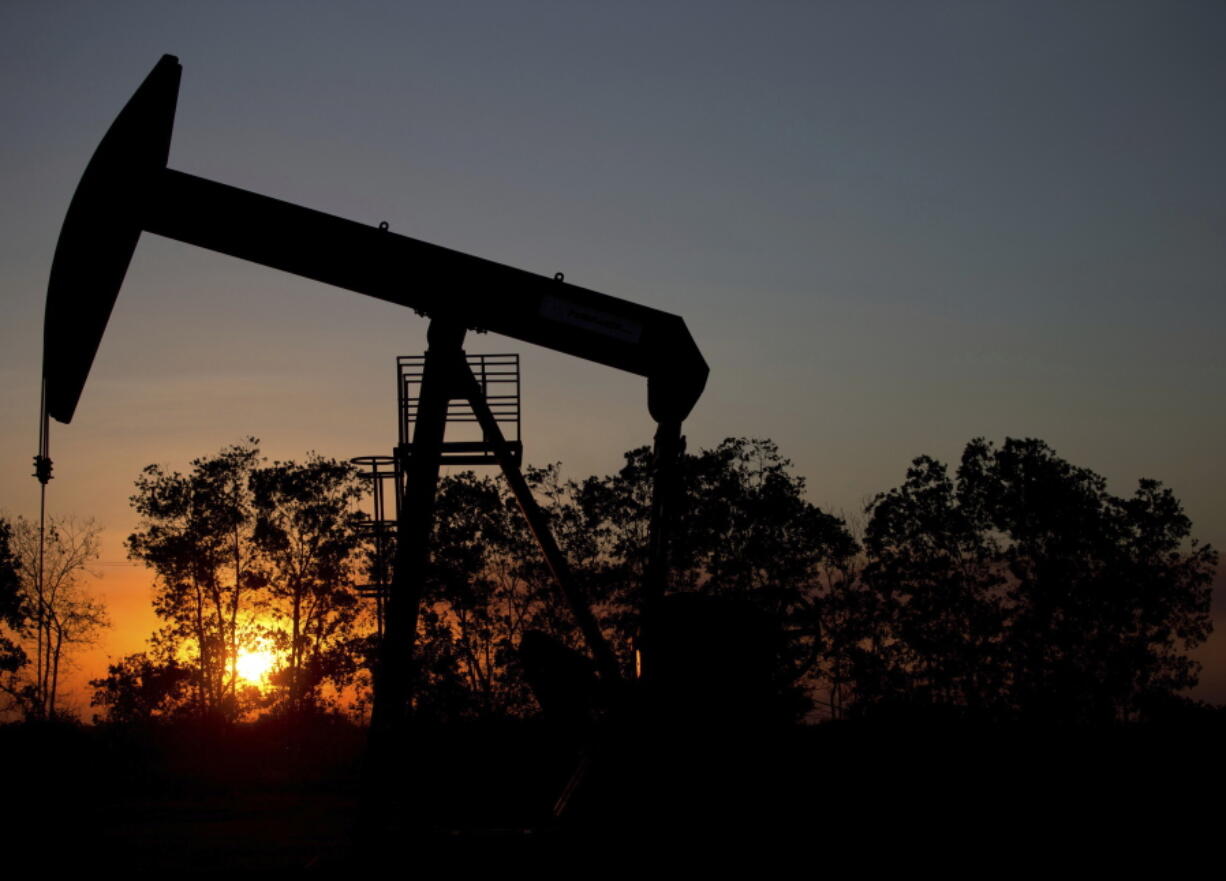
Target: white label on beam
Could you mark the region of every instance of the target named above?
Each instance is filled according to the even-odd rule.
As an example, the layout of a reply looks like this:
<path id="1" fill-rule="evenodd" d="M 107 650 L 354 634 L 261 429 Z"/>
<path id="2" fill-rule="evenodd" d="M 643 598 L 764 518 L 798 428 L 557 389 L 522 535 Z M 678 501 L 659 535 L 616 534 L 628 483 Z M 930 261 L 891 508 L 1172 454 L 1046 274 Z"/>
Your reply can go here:
<path id="1" fill-rule="evenodd" d="M 628 343 L 636 344 L 641 340 L 642 326 L 637 322 L 598 310 L 576 304 L 566 300 L 552 296 L 545 296 L 541 301 L 540 313 L 543 317 Z"/>

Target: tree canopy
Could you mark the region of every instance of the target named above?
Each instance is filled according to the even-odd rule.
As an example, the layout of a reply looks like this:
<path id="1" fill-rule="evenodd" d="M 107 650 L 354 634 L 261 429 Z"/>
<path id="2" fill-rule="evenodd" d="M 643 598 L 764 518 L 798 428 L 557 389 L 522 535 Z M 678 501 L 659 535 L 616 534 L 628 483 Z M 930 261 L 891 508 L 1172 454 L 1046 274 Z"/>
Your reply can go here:
<path id="1" fill-rule="evenodd" d="M 943 465 L 925 456 L 914 461 L 903 484 L 873 500 L 866 535 L 864 636 L 868 642 L 855 646 L 859 694 L 868 703 L 900 699 L 1031 718 L 1072 722 L 1096 722 L 1133 717 L 1155 698 L 1172 695 L 1197 683 L 1198 665 L 1186 654 L 1210 633 L 1209 602 L 1217 552 L 1190 539 L 1191 524 L 1170 490 L 1143 478 L 1130 498 L 1112 496 L 1101 475 L 1070 465 L 1040 440 L 1008 439 L 999 447 L 978 438 L 967 445 L 954 480 Z"/>
<path id="2" fill-rule="evenodd" d="M 1043 441 L 1008 439 L 999 447 L 979 438 L 967 445 L 955 474 L 930 456 L 914 459 L 903 483 L 870 503 L 861 544 L 843 521 L 807 500 L 803 481 L 771 441 L 730 437 L 717 446 L 684 455 L 671 552 L 669 591 L 711 601 L 676 605 L 675 624 L 706 619 L 723 629 L 687 643 L 701 659 L 684 664 L 694 689 L 713 701 L 751 660 L 737 651 L 769 644 L 770 688 L 795 718 L 814 700 L 834 717 L 910 706 L 995 718 L 1091 723 L 1135 718 L 1196 683 L 1198 668 L 1187 654 L 1209 634 L 1208 605 L 1217 552 L 1190 539 L 1191 525 L 1171 491 L 1147 478 L 1129 498 L 1110 495 L 1103 477 L 1062 460 Z M 361 489 L 351 466 L 312 455 L 304 462 L 265 463 L 252 440 L 195 462 L 186 476 L 151 466 L 139 478 L 133 504 L 144 519 L 128 546 L 157 573 L 156 610 L 165 623 L 147 654 L 126 659 L 95 683 L 97 701 L 119 716 L 151 718 L 184 708 L 231 717 L 259 707 L 295 712 L 338 706 L 342 694 L 361 710 L 377 637 L 373 605 L 355 592 L 371 551 L 355 508 Z M 538 709 L 518 654 L 526 641 L 579 650 L 584 644 L 510 493 L 497 478 L 466 472 L 443 476 L 417 642 L 415 713 L 435 719 L 523 716 Z M 526 469 L 526 476 L 624 672 L 632 674 L 650 515 L 651 451 L 630 450 L 618 472 L 578 480 L 564 478 L 559 466 Z M 276 654 L 277 667 L 262 691 L 240 677 L 238 657 L 257 648 Z"/>
<path id="3" fill-rule="evenodd" d="M 102 630 L 110 625 L 105 606 L 86 585 L 84 576 L 93 575 L 89 567 L 98 555 L 100 528 L 94 521 L 67 517 L 49 517 L 40 538 L 40 524 L 18 516 L 14 524 L 0 523 L 0 621 L 7 625 L 10 636 L 0 636 L 0 690 L 6 694 L 10 707 L 30 719 L 49 719 L 66 713 L 60 702 L 61 674 L 77 651 L 96 642 Z"/>
<path id="4" fill-rule="evenodd" d="M 0 623 L 8 632 L 0 631 L 0 675 L 11 674 L 27 663 L 28 659 L 18 642 L 18 637 L 25 629 L 28 613 L 23 600 L 19 570 L 21 565 L 12 548 L 12 528 L 7 520 L 0 518 Z"/>
<path id="5" fill-rule="evenodd" d="M 683 459 L 681 484 L 685 489 L 673 528 L 670 591 L 744 602 L 785 635 L 774 659 L 777 690 L 789 696 L 794 713 L 803 710 L 802 684 L 817 671 L 819 648 L 815 617 L 817 596 L 845 574 L 857 546 L 842 521 L 805 500 L 804 483 L 771 441 L 730 437 L 715 448 L 688 454 Z M 444 655 L 455 675 L 468 683 L 458 691 L 483 695 L 480 705 L 491 711 L 524 712 L 534 707 L 512 653 L 528 631 L 542 632 L 575 648 L 583 643 L 508 492 L 492 477 L 479 478 L 470 473 L 445 477 L 439 492 L 434 584 L 427 626 L 447 625 L 422 636 L 422 654 L 432 662 L 433 675 L 441 678 L 440 647 L 456 642 Z M 528 480 L 549 517 L 555 535 L 627 675 L 631 672 L 650 515 L 651 465 L 648 447 L 629 451 L 619 472 L 578 481 L 562 479 L 560 467 L 529 469 Z"/>
<path id="6" fill-rule="evenodd" d="M 140 654 L 112 666 L 106 678 L 95 681 L 95 701 L 113 717 L 131 711 L 152 714 L 171 711 L 177 700 L 200 715 L 231 719 L 269 705 L 294 713 L 319 706 L 326 683 L 343 689 L 360 663 L 354 644 L 360 608 L 353 587 L 359 539 L 356 503 L 361 489 L 352 466 L 313 455 L 305 462 L 264 462 L 254 438 L 192 462 L 190 473 L 182 474 L 151 465 L 138 478 L 132 504 L 142 520 L 128 541 L 130 556 L 146 563 L 157 574 L 154 609 L 165 624 L 151 639 L 151 655 Z M 256 654 L 268 659 L 270 692 L 244 677 L 241 659 Z M 189 699 L 178 691 L 183 680 L 190 682 Z M 153 694 L 163 685 L 174 693 Z"/>
<path id="7" fill-rule="evenodd" d="M 286 691 L 287 709 L 298 713 L 320 697 L 320 686 L 326 681 L 341 682 L 355 669 L 351 642 L 360 608 L 353 587 L 353 567 L 359 546 L 361 517 L 356 507 L 363 490 L 352 466 L 312 454 L 305 463 L 279 462 L 253 470 L 249 478 L 254 518 L 253 540 L 263 567 L 267 609 L 272 622 L 267 631 L 285 663 L 278 676 Z"/>
<path id="8" fill-rule="evenodd" d="M 262 581 L 254 560 L 250 479 L 258 463 L 258 448 L 253 440 L 224 449 L 217 456 L 193 460 L 191 472 L 185 475 L 150 464 L 138 478 L 131 504 L 141 518 L 141 528 L 128 538 L 129 555 L 148 564 L 157 575 L 153 610 L 165 623 L 152 641 L 162 662 L 181 661 L 191 669 L 195 703 L 200 713 L 230 716 L 237 712 L 241 694 L 238 667 L 239 648 L 250 636 L 249 605 Z"/>

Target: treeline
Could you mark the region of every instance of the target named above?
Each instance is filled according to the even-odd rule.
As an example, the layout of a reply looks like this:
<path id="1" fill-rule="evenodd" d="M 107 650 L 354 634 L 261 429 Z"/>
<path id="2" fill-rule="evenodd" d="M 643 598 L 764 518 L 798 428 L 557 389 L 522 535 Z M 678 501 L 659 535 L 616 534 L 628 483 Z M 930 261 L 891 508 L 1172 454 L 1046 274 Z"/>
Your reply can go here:
<path id="1" fill-rule="evenodd" d="M 971 441 L 954 473 L 926 456 L 914 461 L 904 483 L 869 504 L 862 536 L 806 499 L 804 483 L 769 440 L 728 439 L 714 448 L 685 455 L 682 484 L 685 496 L 672 531 L 671 590 L 743 604 L 774 629 L 771 685 L 797 718 L 813 708 L 826 717 L 921 711 L 1004 720 L 1021 718 L 1091 723 L 1133 719 L 1156 712 L 1197 680 L 1187 651 L 1207 638 L 1215 551 L 1190 540 L 1191 525 L 1169 490 L 1145 479 L 1127 499 L 1111 496 L 1101 477 L 1065 462 L 1039 440 Z M 155 608 L 163 623 L 146 652 L 115 664 L 95 685 L 95 703 L 109 720 L 133 722 L 189 714 L 235 719 L 256 713 L 365 712 L 377 639 L 374 602 L 354 590 L 378 569 L 357 503 L 364 489 L 351 466 L 322 458 L 267 465 L 252 440 L 193 463 L 187 475 L 148 467 L 137 482 L 132 504 L 143 519 L 128 548 L 157 575 Z M 578 649 L 582 644 L 524 521 L 499 479 L 467 473 L 446 476 L 440 485 L 434 556 L 418 631 L 415 713 L 440 720 L 528 716 L 538 711 L 517 653 L 529 631 Z M 646 448 L 629 452 L 617 474 L 568 481 L 556 467 L 528 470 L 529 481 L 624 670 L 631 672 L 650 511 L 650 455 Z M 707 644 L 690 668 L 695 678 L 726 676 L 720 657 L 738 647 Z M 241 659 L 255 652 L 270 652 L 277 666 L 267 683 L 244 681 Z M 696 690 L 718 696 L 718 680 Z"/>

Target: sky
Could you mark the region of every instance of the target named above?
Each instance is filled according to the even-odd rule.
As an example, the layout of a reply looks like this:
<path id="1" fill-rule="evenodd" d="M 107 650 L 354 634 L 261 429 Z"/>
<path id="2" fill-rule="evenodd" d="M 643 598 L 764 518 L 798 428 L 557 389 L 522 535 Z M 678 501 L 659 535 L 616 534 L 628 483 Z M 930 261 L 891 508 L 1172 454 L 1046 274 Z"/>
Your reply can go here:
<path id="1" fill-rule="evenodd" d="M 923 453 L 954 464 L 970 438 L 1042 437 L 1066 460 L 1104 475 L 1113 494 L 1129 495 L 1143 476 L 1173 488 L 1201 541 L 1226 547 L 1226 419 L 1220 404 L 1226 365 L 1220 338 L 1226 325 L 1226 7 L 1217 2 L 466 2 L 4 2 L 0 7 L 0 415 L 0 515 L 37 516 L 37 413 L 43 301 L 58 230 L 79 177 L 107 126 L 163 52 L 177 55 L 184 68 L 169 166 L 539 273 L 682 315 L 712 368 L 707 390 L 685 427 L 692 449 L 733 436 L 772 437 L 822 508 L 857 518 L 872 495 L 902 483 L 908 461 Z M 152 626 L 149 573 L 126 560 L 123 540 L 137 524 L 127 502 L 140 469 L 153 462 L 176 468 L 253 435 L 272 459 L 388 453 L 395 441 L 394 356 L 423 351 L 425 323 L 412 311 L 146 234 L 140 242 L 72 425 L 52 424 L 50 513 L 94 518 L 106 528 L 97 587 L 117 623 L 97 650 L 83 657 L 75 682 L 102 674 L 106 659 L 138 650 Z M 525 460 L 562 463 L 569 476 L 608 473 L 652 434 L 643 380 L 492 335 L 469 338 L 468 351 L 522 353 Z M 1226 582 L 1220 575 L 1214 604 L 1218 633 L 1196 654 L 1207 666 L 1196 696 L 1226 702 Z"/>

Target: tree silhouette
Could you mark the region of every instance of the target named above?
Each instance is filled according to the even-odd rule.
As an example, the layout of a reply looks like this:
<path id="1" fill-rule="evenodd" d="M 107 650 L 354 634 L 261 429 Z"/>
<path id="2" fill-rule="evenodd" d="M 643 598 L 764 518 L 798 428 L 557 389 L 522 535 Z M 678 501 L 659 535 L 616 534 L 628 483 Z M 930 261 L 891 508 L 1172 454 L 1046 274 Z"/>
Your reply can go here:
<path id="1" fill-rule="evenodd" d="M 869 559 L 863 577 L 877 604 L 860 610 L 866 625 L 889 623 L 869 634 L 873 651 L 860 657 L 862 691 L 879 697 L 896 696 L 901 689 L 912 701 L 980 707 L 996 698 L 1003 686 L 1002 639 L 1004 574 L 1000 565 L 998 540 L 970 507 L 959 504 L 958 493 L 944 466 L 929 457 L 920 457 L 910 466 L 904 485 L 875 499 L 864 539 Z"/>
<path id="2" fill-rule="evenodd" d="M 353 466 L 313 455 L 305 463 L 281 462 L 253 470 L 250 476 L 254 517 L 254 546 L 261 555 L 267 587 L 268 611 L 276 623 L 270 627 L 285 663 L 277 678 L 286 685 L 286 710 L 296 714 L 317 705 L 320 699 L 319 687 L 326 681 L 343 688 L 355 668 L 349 641 L 355 638 L 355 626 L 360 610 L 353 586 L 352 561 L 359 545 L 360 514 L 355 509 L 363 490 Z"/>
<path id="3" fill-rule="evenodd" d="M 1189 538 L 1191 525 L 1172 493 L 1153 480 L 1141 480 L 1131 499 L 1109 495 L 1103 477 L 1063 461 L 1043 441 L 1009 439 L 999 448 L 979 438 L 967 445 L 954 482 L 941 464 L 925 456 L 915 460 L 903 485 L 877 497 L 870 507 L 865 578 L 872 602 L 863 610 L 875 634 L 870 651 L 861 642 L 854 660 L 860 698 L 866 703 L 899 700 L 1055 721 L 1088 723 L 1135 717 L 1148 703 L 1195 684 L 1198 667 L 1185 653 L 1208 636 L 1210 589 L 1217 553 Z"/>
<path id="4" fill-rule="evenodd" d="M 129 555 L 148 564 L 157 574 L 154 610 L 167 623 L 153 640 L 161 661 L 180 660 L 192 671 L 197 711 L 230 719 L 239 712 L 238 652 L 245 638 L 251 638 L 249 607 L 263 581 L 255 562 L 256 551 L 252 535 L 251 474 L 258 464 L 257 440 L 228 447 L 214 457 L 194 460 L 189 475 L 166 471 L 156 465 L 146 467 L 137 481 L 132 505 L 142 519 L 140 529 L 128 538 Z"/>
<path id="5" fill-rule="evenodd" d="M 439 488 L 430 584 L 427 593 L 428 614 L 423 622 L 423 636 L 433 647 L 435 687 L 450 691 L 452 712 L 460 708 L 459 693 L 467 695 L 467 713 L 482 716 L 519 715 L 531 707 L 531 699 L 515 668 L 515 648 L 528 628 L 542 626 L 542 610 L 555 607 L 553 590 L 522 517 L 501 480 L 466 472 L 446 477 Z M 530 472 L 529 478 L 539 485 L 539 473 Z"/>
<path id="6" fill-rule="evenodd" d="M 730 438 L 715 448 L 685 456 L 683 467 L 684 500 L 674 530 L 671 590 L 746 604 L 789 635 L 773 658 L 777 689 L 790 695 L 795 713 L 802 708 L 800 684 L 821 659 L 816 612 L 821 597 L 857 548 L 842 522 L 804 500 L 804 480 L 790 473 L 790 464 L 770 441 Z M 448 675 L 458 676 L 476 700 L 470 712 L 519 713 L 530 711 L 526 685 L 513 656 L 528 632 L 546 634 L 565 647 L 580 648 L 583 643 L 512 500 L 498 482 L 468 473 L 446 477 L 440 484 L 433 585 L 428 611 L 448 626 L 427 631 L 434 619 L 424 615 L 421 634 L 424 673 L 431 670 L 437 688 L 455 688 Z M 558 466 L 527 469 L 527 476 L 573 571 L 628 673 L 632 668 L 649 518 L 652 480 L 649 449 L 628 451 L 625 466 L 614 474 L 578 481 L 562 479 Z M 421 680 L 424 701 L 432 683 Z"/>
<path id="7" fill-rule="evenodd" d="M 431 565 L 419 625 L 414 712 L 434 719 L 491 718 L 531 714 L 536 707 L 518 661 L 518 648 L 527 632 L 544 633 L 572 648 L 583 644 L 517 504 L 501 480 L 467 471 L 443 477 L 438 490 Z M 525 476 L 554 526 L 555 536 L 570 553 L 578 548 L 570 525 L 578 512 L 555 468 L 525 468 Z M 590 573 L 583 556 L 570 554 L 574 577 L 587 585 Z"/>
<path id="8" fill-rule="evenodd" d="M 128 539 L 130 554 L 150 566 L 158 576 L 154 610 L 167 623 L 151 638 L 151 652 L 126 659 L 96 684 L 96 701 L 122 716 L 127 707 L 155 707 L 146 715 L 158 715 L 163 707 L 149 696 L 165 683 L 177 684 L 184 669 L 190 674 L 194 707 L 199 714 L 234 720 L 253 710 L 273 706 L 292 714 L 335 707 L 337 694 L 350 685 L 369 652 L 369 640 L 358 630 L 362 612 L 353 584 L 361 518 L 355 508 L 362 489 L 351 465 L 314 455 L 301 464 L 292 461 L 264 464 L 254 438 L 194 462 L 186 475 L 149 465 L 137 481 L 132 503 L 142 518 L 140 529 Z M 262 691 L 256 683 L 240 682 L 239 659 L 242 652 L 258 650 L 275 654 L 277 667 L 269 677 L 281 692 Z"/>
<path id="9" fill-rule="evenodd" d="M 94 521 L 71 518 L 49 518 L 42 544 L 40 565 L 40 531 L 37 523 L 18 517 L 12 532 L 12 552 L 16 557 L 21 594 L 20 613 L 25 619 L 20 628 L 26 655 L 33 655 L 32 662 L 17 675 L 10 673 L 5 689 L 18 703 L 27 718 L 50 719 L 59 713 L 60 674 L 75 651 L 96 641 L 102 629 L 110 626 L 105 605 L 92 594 L 83 582 L 83 576 L 95 574 L 88 568 L 98 555 L 100 528 Z"/>
<path id="10" fill-rule="evenodd" d="M 716 447 L 684 455 L 670 564 L 670 593 L 682 595 L 665 615 L 675 641 L 711 658 L 674 658 L 695 693 L 716 701 L 720 683 L 755 668 L 746 696 L 769 678 L 774 704 L 796 717 L 822 688 L 833 716 L 905 704 L 987 716 L 1085 722 L 1132 718 L 1195 682 L 1197 667 L 1186 654 L 1209 633 L 1208 599 L 1217 553 L 1190 540 L 1191 525 L 1170 491 L 1146 479 L 1128 499 L 1110 495 L 1101 476 L 1070 465 L 1038 440 L 971 441 L 955 474 L 929 456 L 914 460 L 903 484 L 871 502 L 861 550 L 843 522 L 807 501 L 804 484 L 770 441 L 730 437 Z M 157 610 L 166 622 L 149 656 L 126 659 L 96 684 L 99 701 L 119 714 L 152 717 L 169 713 L 183 669 L 190 672 L 196 710 L 240 713 L 235 662 L 243 640 L 269 639 L 283 653 L 280 706 L 292 712 L 328 705 L 322 684 L 358 697 L 375 638 L 351 585 L 359 544 L 352 468 L 320 457 L 263 466 L 253 441 L 195 461 L 186 477 L 150 466 L 138 481 L 134 504 L 144 519 L 129 548 L 158 572 Z M 432 559 L 419 623 L 415 713 L 438 720 L 529 715 L 537 711 L 519 653 L 531 633 L 562 650 L 582 649 L 583 641 L 511 496 L 497 479 L 464 472 L 440 481 Z M 564 479 L 558 466 L 526 469 L 526 476 L 603 630 L 628 675 L 633 668 L 651 499 L 651 454 L 646 448 L 629 451 L 620 471 L 579 481 Z M 707 619 L 723 636 L 685 632 Z"/>
<path id="11" fill-rule="evenodd" d="M 21 592 L 20 569 L 21 565 L 12 548 L 12 528 L 7 520 L 0 518 L 0 623 L 4 628 L 0 634 L 0 682 L 8 682 L 11 688 L 11 676 L 28 663 L 28 659 L 20 644 L 20 638 L 27 628 L 28 612 Z"/>
<path id="12" fill-rule="evenodd" d="M 762 439 L 728 438 L 717 446 L 684 456 L 681 478 L 684 496 L 672 529 L 671 590 L 749 603 L 786 632 L 776 670 L 781 687 L 792 691 L 794 697 L 821 660 L 820 617 L 832 588 L 847 579 L 858 546 L 841 519 L 825 512 L 805 499 L 805 484 L 771 441 Z M 636 628 L 650 510 L 651 465 L 649 449 L 642 448 L 626 453 L 626 466 L 614 475 L 586 480 L 575 491 L 584 541 L 598 540 L 588 553 L 612 612 L 610 619 L 624 644 L 628 644 Z"/>
<path id="13" fill-rule="evenodd" d="M 174 660 L 160 661 L 143 652 L 123 657 L 119 662 L 108 665 L 107 676 L 89 681 L 95 690 L 90 705 L 105 708 L 105 721 L 121 725 L 146 725 L 184 710 L 187 705 L 186 691 L 193 677 L 192 671 Z"/>

